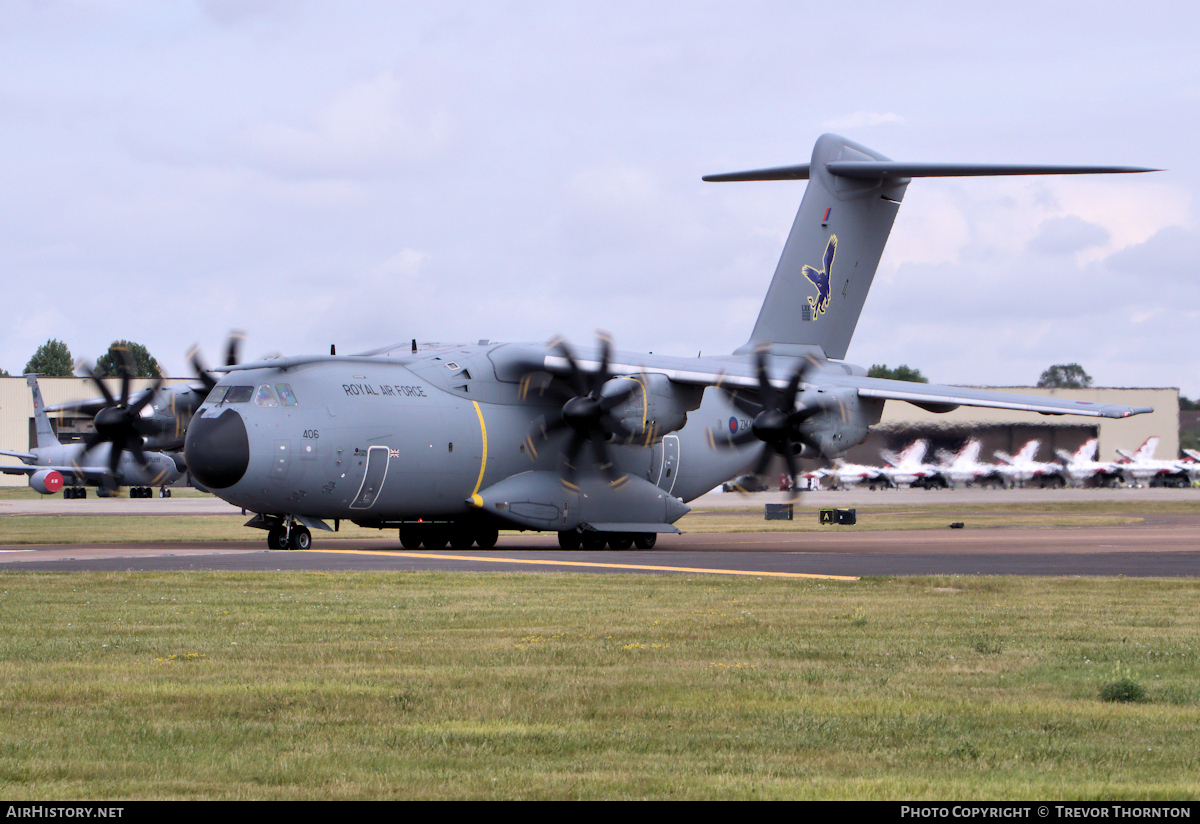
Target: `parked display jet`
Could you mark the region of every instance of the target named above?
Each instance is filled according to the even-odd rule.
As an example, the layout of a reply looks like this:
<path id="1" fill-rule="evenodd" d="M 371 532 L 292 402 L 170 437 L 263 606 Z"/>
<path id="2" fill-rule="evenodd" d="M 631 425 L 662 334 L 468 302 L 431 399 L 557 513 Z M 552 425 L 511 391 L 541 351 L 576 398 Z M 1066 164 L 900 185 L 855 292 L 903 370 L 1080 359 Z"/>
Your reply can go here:
<path id="1" fill-rule="evenodd" d="M 1065 486 L 1062 464 L 1042 462 L 1034 460 L 1041 446 L 1040 440 L 1029 440 L 1015 456 L 1011 456 L 1004 452 L 998 450 L 993 454 L 1003 462 L 995 468 L 1007 480 L 1008 484 L 1022 487 L 1035 479 L 1040 486 Z"/>
<path id="2" fill-rule="evenodd" d="M 1160 438 L 1156 436 L 1150 436 L 1133 454 L 1119 448 L 1117 452 L 1124 460 L 1115 464 L 1127 482 L 1139 485 L 1144 484 L 1156 486 L 1185 487 L 1190 486 L 1191 480 L 1188 469 L 1178 461 L 1157 459 L 1154 457 Z"/>
<path id="3" fill-rule="evenodd" d="M 881 468 L 877 467 L 858 464 L 850 464 L 839 458 L 834 460 L 834 465 L 826 471 L 826 477 L 832 478 L 832 487 L 836 489 L 845 489 L 851 487 L 856 487 L 865 482 L 873 482 L 881 478 L 883 474 Z"/>
<path id="4" fill-rule="evenodd" d="M 1063 471 L 1075 486 L 1081 486 L 1093 480 L 1100 486 L 1113 486 L 1120 482 L 1121 476 L 1117 463 L 1111 462 L 1095 461 L 1098 448 L 1098 438 L 1091 438 L 1079 447 L 1074 454 L 1061 449 L 1055 451 L 1063 462 Z"/>
<path id="5" fill-rule="evenodd" d="M 341 519 L 377 528 L 396 528 L 405 547 L 493 546 L 499 528 L 557 531 L 563 548 L 649 547 L 689 509 L 685 503 L 748 470 L 761 475 L 778 455 L 794 478 L 799 458 L 837 458 L 864 439 L 888 400 L 901 400 L 938 412 L 965 405 L 1120 418 L 1150 409 L 868 378 L 864 369 L 843 361 L 901 200 L 913 177 L 1133 172 L 1150 170 L 1108 167 L 980 165 L 896 162 L 844 138 L 827 134 L 817 141 L 809 164 L 708 177 L 711 181 L 810 180 L 750 340 L 731 355 L 690 359 L 613 351 L 607 335 L 584 358 L 565 342 L 386 348 L 356 356 L 313 355 L 288 357 L 229 366 L 188 427 L 184 455 L 194 478 L 221 498 L 258 514 L 247 525 L 267 529 L 269 547 L 308 548 L 313 529 L 336 529 Z"/>
<path id="6" fill-rule="evenodd" d="M 970 438 L 957 453 L 951 453 L 947 450 L 938 450 L 937 456 L 940 463 L 938 476 L 951 488 L 979 483 L 1004 486 L 1006 482 L 995 464 L 982 463 L 978 460 L 983 443 L 977 438 Z"/>
<path id="7" fill-rule="evenodd" d="M 938 467 L 924 462 L 928 447 L 928 442 L 925 438 L 914 441 L 898 454 L 886 449 L 880 453 L 886 464 L 880 471 L 892 487 L 905 487 L 922 484 L 938 474 Z"/>
<path id="8" fill-rule="evenodd" d="M 160 496 L 170 496 L 166 486 L 182 475 L 173 459 L 160 453 L 143 451 L 141 439 L 131 440 L 98 437 L 82 444 L 61 444 L 53 432 L 35 375 L 25 375 L 33 397 L 37 447 L 28 453 L 0 450 L 0 455 L 19 458 L 25 465 L 0 465 L 0 474 L 28 474 L 30 487 L 43 494 L 54 494 L 62 490 L 67 498 L 86 498 L 86 486 L 97 486 L 104 492 L 120 486 L 131 486 L 131 497 L 152 497 L 152 486 L 160 486 Z"/>

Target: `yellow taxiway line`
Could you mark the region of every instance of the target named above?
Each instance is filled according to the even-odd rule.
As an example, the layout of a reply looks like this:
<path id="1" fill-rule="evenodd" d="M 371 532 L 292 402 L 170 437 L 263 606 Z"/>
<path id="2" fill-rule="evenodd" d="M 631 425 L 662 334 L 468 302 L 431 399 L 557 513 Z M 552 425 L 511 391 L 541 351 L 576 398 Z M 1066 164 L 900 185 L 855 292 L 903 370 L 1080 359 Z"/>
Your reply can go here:
<path id="1" fill-rule="evenodd" d="M 346 550 L 332 549 L 313 549 L 305 552 L 318 552 L 432 559 L 471 561 L 517 564 L 650 571 L 728 575 L 856 581 L 859 577 L 820 574 L 760 571 L 732 570 L 714 568 L 700 568 L 665 566 L 568 561 L 549 559 L 527 559 L 491 556 L 471 556 L 394 551 Z"/>

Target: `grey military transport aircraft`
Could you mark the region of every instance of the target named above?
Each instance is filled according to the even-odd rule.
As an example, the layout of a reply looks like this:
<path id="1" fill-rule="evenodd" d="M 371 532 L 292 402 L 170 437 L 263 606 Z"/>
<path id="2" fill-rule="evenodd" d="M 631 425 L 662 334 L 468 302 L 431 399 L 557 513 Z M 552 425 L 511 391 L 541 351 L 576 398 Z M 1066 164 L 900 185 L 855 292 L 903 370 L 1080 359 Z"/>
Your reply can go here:
<path id="1" fill-rule="evenodd" d="M 217 496 L 257 514 L 246 525 L 266 529 L 270 548 L 309 548 L 313 529 L 336 530 L 343 519 L 366 527 L 397 528 L 404 548 L 494 547 L 499 528 L 556 531 L 562 548 L 648 548 L 688 510 L 687 502 L 742 472 L 762 473 L 777 454 L 794 477 L 797 458 L 836 458 L 864 439 L 888 400 L 905 401 L 936 412 L 964 405 L 1119 418 L 1153 410 L 871 378 L 844 358 L 905 189 L 914 177 L 1135 172 L 1152 170 L 1126 167 L 1028 166 L 896 162 L 839 136 L 825 134 L 817 141 L 809 164 L 706 177 L 709 181 L 810 180 L 749 342 L 730 355 L 694 359 L 616 352 L 604 333 L 585 358 L 560 339 L 545 344 L 401 345 L 352 356 L 292 356 L 228 366 L 186 430 L 185 458 L 192 475 Z"/>
<path id="2" fill-rule="evenodd" d="M 143 451 L 141 438 L 133 433 L 109 429 L 98 415 L 96 432 L 84 444 L 61 444 L 53 432 L 35 375 L 25 375 L 33 397 L 37 446 L 29 453 L 0 450 L 0 455 L 19 458 L 23 465 L 0 465 L 0 474 L 28 474 L 30 487 L 43 494 L 54 494 L 62 490 L 67 498 L 86 498 L 86 486 L 96 486 L 104 493 L 122 485 L 131 487 L 131 497 L 152 497 L 152 486 L 160 486 L 160 496 L 170 496 L 166 486 L 179 478 L 182 474 L 173 459 L 160 453 Z M 136 418 L 138 401 L 130 405 L 127 390 L 124 394 L 125 406 L 133 406 Z"/>

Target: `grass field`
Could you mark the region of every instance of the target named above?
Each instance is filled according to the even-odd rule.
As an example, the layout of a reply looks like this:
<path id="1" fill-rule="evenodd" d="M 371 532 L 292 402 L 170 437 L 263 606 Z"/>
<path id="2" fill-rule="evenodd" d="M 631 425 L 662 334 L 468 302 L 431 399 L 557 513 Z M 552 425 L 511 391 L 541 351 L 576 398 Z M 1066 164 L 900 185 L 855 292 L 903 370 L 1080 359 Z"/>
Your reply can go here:
<path id="1" fill-rule="evenodd" d="M 23 573 L 0 573 L 0 796 L 28 799 L 678 798 L 683 799 L 1194 799 L 1200 796 L 1200 580 L 908 578 L 829 582 L 699 576 L 582 576 L 566 574 L 298 573 Z M 1144 702 L 1112 703 L 1099 699 L 1102 688 L 1123 679 L 1144 688 Z"/>

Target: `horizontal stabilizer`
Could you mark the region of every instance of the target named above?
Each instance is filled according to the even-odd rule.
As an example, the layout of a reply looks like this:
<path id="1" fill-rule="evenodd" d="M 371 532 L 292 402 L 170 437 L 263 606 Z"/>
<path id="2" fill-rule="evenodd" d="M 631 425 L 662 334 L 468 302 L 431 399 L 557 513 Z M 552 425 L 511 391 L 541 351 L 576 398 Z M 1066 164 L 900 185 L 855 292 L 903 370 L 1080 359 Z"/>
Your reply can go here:
<path id="1" fill-rule="evenodd" d="M 801 164 L 799 165 L 703 176 L 702 180 L 708 182 L 733 182 L 783 180 L 809 180 L 810 164 Z"/>
<path id="2" fill-rule="evenodd" d="M 824 164 L 825 171 L 839 177 L 863 180 L 892 180 L 931 177 L 1102 174 L 1121 174 L 1160 171 L 1150 168 L 1123 166 L 1091 166 L 1004 164 L 924 163 L 888 161 L 834 160 Z M 810 178 L 811 163 L 788 166 L 704 176 L 703 180 L 709 182 L 730 182 L 788 180 L 806 180 Z"/>
<path id="3" fill-rule="evenodd" d="M 1033 175 L 1111 174 L 1138 173 L 1157 171 L 1149 168 L 1118 166 L 1080 166 L 1058 165 L 996 164 L 921 163 L 840 160 L 830 162 L 825 166 L 829 172 L 837 176 L 858 179 L 894 179 L 905 178 Z"/>

